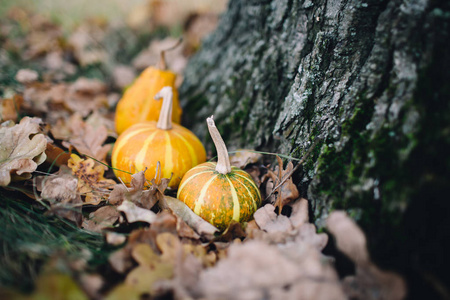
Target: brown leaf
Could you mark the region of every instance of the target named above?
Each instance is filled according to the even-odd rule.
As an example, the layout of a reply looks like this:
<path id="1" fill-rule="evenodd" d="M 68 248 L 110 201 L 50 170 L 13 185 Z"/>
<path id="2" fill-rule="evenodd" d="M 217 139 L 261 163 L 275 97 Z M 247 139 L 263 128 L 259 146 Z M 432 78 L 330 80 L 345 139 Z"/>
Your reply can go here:
<path id="1" fill-rule="evenodd" d="M 130 187 L 128 187 L 123 184 L 118 184 L 114 186 L 114 188 L 109 197 L 109 203 L 116 205 L 120 205 L 123 201 L 127 200 L 132 202 L 142 208 L 150 209 L 158 202 L 159 198 L 159 191 L 152 186 L 148 185 L 145 177 L 145 173 L 146 172 L 142 171 L 132 175 L 132 181 L 131 179 Z"/>
<path id="2" fill-rule="evenodd" d="M 239 168 L 243 169 L 249 164 L 253 164 L 258 162 L 262 157 L 262 155 L 252 150 L 237 150 L 231 155 L 230 156 L 230 164 Z"/>
<path id="3" fill-rule="evenodd" d="M 333 211 L 327 219 L 327 228 L 335 237 L 338 249 L 356 264 L 356 272 L 355 276 L 349 276 L 344 279 L 343 284 L 347 295 L 353 299 L 403 299 L 406 295 L 406 285 L 404 279 L 395 273 L 387 271 L 383 271 L 373 264 L 369 256 L 367 249 L 366 237 L 360 228 L 356 225 L 354 221 L 348 217 L 346 213 L 342 211 Z"/>
<path id="4" fill-rule="evenodd" d="M 76 120 L 72 118 L 71 129 L 73 136 L 69 138 L 69 142 L 63 141 L 62 145 L 70 149 L 70 145 L 76 148 L 79 153 L 92 157 L 100 161 L 106 161 L 106 156 L 111 148 L 111 145 L 103 145 L 108 136 L 107 127 L 101 126 L 95 129 L 89 124 L 85 123 L 79 116 Z"/>
<path id="5" fill-rule="evenodd" d="M 50 201 L 52 203 L 62 202 L 66 202 L 79 196 L 77 192 L 78 179 L 74 176 L 72 174 L 71 170 L 66 166 L 61 166 L 59 171 L 57 173 L 46 176 L 38 176 L 36 179 L 36 186 L 38 191 L 41 191 L 41 197 L 46 200 Z"/>
<path id="6" fill-rule="evenodd" d="M 290 205 L 292 208 L 291 214 L 289 218 L 289 219 L 292 224 L 294 228 L 297 228 L 301 226 L 301 225 L 309 222 L 309 215 L 308 200 L 301 198 Z"/>
<path id="7" fill-rule="evenodd" d="M 218 229 L 197 215 L 188 207 L 184 203 L 177 199 L 169 196 L 165 196 L 166 201 L 169 208 L 180 218 L 185 222 L 199 234 L 209 239 L 213 238 L 215 233 L 218 232 Z"/>
<path id="8" fill-rule="evenodd" d="M 41 191 L 41 197 L 42 199 L 50 202 L 50 209 L 46 214 L 53 214 L 69 220 L 75 223 L 80 228 L 82 221 L 81 207 L 82 203 L 81 197 L 77 191 L 77 186 L 78 182 L 77 178 L 73 176 L 70 169 L 66 166 L 61 166 L 59 171 L 57 173 L 47 176 L 40 176 L 36 178 L 36 186 L 38 191 Z"/>
<path id="9" fill-rule="evenodd" d="M 97 205 L 102 201 L 106 200 L 111 188 L 117 183 L 113 180 L 104 178 L 104 172 L 105 170 L 103 165 L 97 164 L 91 159 L 82 159 L 75 154 L 71 154 L 71 157 L 68 162 L 68 166 L 72 169 L 73 174 L 79 179 L 78 184 L 78 192 L 83 195 L 85 195 L 84 203 L 87 204 Z"/>
<path id="10" fill-rule="evenodd" d="M 317 250 L 306 245 L 302 248 L 295 244 L 281 249 L 274 245 L 268 245 L 262 241 L 250 241 L 242 243 L 233 243 L 228 250 L 228 256 L 220 260 L 214 267 L 206 269 L 200 274 L 199 287 L 203 297 L 210 299 L 261 299 L 265 298 L 274 299 L 329 299 L 331 294 L 333 299 L 345 299 L 338 283 L 338 277 L 330 264 L 323 260 L 322 255 Z M 296 255 L 295 260 L 291 256 L 292 252 Z"/>
<path id="11" fill-rule="evenodd" d="M 266 231 L 270 233 L 287 233 L 291 232 L 294 228 L 289 220 L 289 218 L 283 215 L 277 215 L 275 212 L 275 207 L 270 204 L 266 204 L 265 206 L 257 210 L 254 214 L 254 218 L 257 224 L 261 229 Z"/>
<path id="12" fill-rule="evenodd" d="M 38 74 L 36 71 L 29 69 L 20 69 L 17 73 L 15 77 L 15 79 L 19 82 L 24 84 L 36 81 L 38 78 Z"/>
<path id="13" fill-rule="evenodd" d="M 38 165 L 44 162 L 46 158 L 45 151 L 47 143 L 45 136 L 39 132 L 39 124 L 42 119 L 25 117 L 18 124 L 11 127 L 0 126 L 0 186 L 6 186 L 10 183 L 11 179 L 24 179 L 32 177 L 30 173 L 35 171 Z"/>
<path id="14" fill-rule="evenodd" d="M 124 213 L 125 213 L 127 220 L 129 223 L 138 222 L 145 222 L 150 224 L 154 222 L 156 219 L 156 215 L 153 211 L 136 206 L 133 202 L 129 201 L 123 201 L 121 205 L 117 207 L 117 211 L 118 210 Z"/>
<path id="15" fill-rule="evenodd" d="M 3 122 L 8 120 L 17 121 L 19 114 L 20 108 L 23 102 L 24 101 L 22 96 L 18 95 L 14 95 L 12 98 L 4 99 L 0 99 L 0 121 Z"/>
<path id="16" fill-rule="evenodd" d="M 244 239 L 247 235 L 242 226 L 242 224 L 236 221 L 232 220 L 232 221 L 224 232 L 218 237 L 214 240 L 214 242 L 218 241 L 219 242 L 230 242 L 236 239 Z"/>
<path id="17" fill-rule="evenodd" d="M 112 232 L 107 231 L 105 234 L 106 242 L 109 244 L 116 246 L 123 244 L 126 240 L 126 236 L 123 234 Z"/>
<path id="18" fill-rule="evenodd" d="M 291 176 L 292 176 L 293 166 L 292 162 L 289 162 L 286 167 L 286 169 L 283 169 L 283 163 L 280 157 L 277 155 L 278 166 L 274 167 L 274 171 L 268 170 L 268 172 L 263 179 L 263 181 L 267 181 L 266 188 L 266 192 L 268 195 L 272 195 L 276 194 L 276 197 L 272 196 L 269 198 L 270 202 L 274 204 L 274 206 L 279 208 L 279 212 L 281 213 L 283 206 L 292 202 L 296 200 L 300 196 L 298 190 L 296 186 L 293 182 Z"/>
<path id="19" fill-rule="evenodd" d="M 68 85 L 64 83 L 56 84 L 36 82 L 28 85 L 24 92 L 24 106 L 27 106 L 29 110 L 33 110 L 39 112 L 49 112 L 49 109 L 52 104 L 62 103 L 67 94 Z"/>
<path id="20" fill-rule="evenodd" d="M 120 214 L 116 208 L 112 206 L 103 206 L 91 213 L 90 212 L 89 218 L 84 220 L 83 225 L 84 228 L 95 232 L 102 232 L 102 229 L 109 228 L 115 224 L 119 218 Z"/>
<path id="21" fill-rule="evenodd" d="M 152 229 L 140 229 L 132 231 L 128 239 L 128 243 L 122 248 L 112 253 L 109 257 L 109 262 L 115 271 L 123 274 L 131 268 L 133 267 L 133 263 L 131 255 L 133 249 L 136 245 L 144 243 L 149 245 L 154 251 L 158 251 L 156 244 L 156 240 L 157 232 Z"/>
<path id="22" fill-rule="evenodd" d="M 98 274 L 91 274 L 85 273 L 80 276 L 79 280 L 80 286 L 90 299 L 102 299 L 101 290 L 105 283 L 103 278 Z"/>
<path id="23" fill-rule="evenodd" d="M 47 157 L 46 160 L 48 163 L 53 164 L 57 166 L 67 165 L 68 161 L 70 158 L 70 154 L 65 151 L 59 147 L 55 145 L 52 141 L 48 141 L 45 153 Z"/>
<path id="24" fill-rule="evenodd" d="M 134 69 L 134 68 L 124 65 L 120 65 L 115 67 L 112 74 L 115 85 L 121 89 L 123 89 L 132 84 L 137 75 Z"/>
<path id="25" fill-rule="evenodd" d="M 101 26 L 93 21 L 89 22 L 85 22 L 73 31 L 68 40 L 70 46 L 73 48 L 75 57 L 79 61 L 82 66 L 84 66 L 96 63 L 104 63 L 109 59 L 108 54 L 102 46 L 98 41 L 104 40 L 103 39 L 105 32 Z"/>
<path id="26" fill-rule="evenodd" d="M 307 210 L 305 212 L 305 204 L 306 200 L 302 198 L 305 202 L 299 201 L 290 219 L 283 215 L 278 215 L 274 212 L 275 208 L 269 203 L 255 212 L 254 217 L 256 223 L 264 232 L 254 229 L 247 231 L 251 237 L 271 243 L 296 243 L 307 244 L 321 251 L 326 245 L 328 241 L 328 236 L 325 234 L 317 234 L 315 226 L 304 221 Z"/>

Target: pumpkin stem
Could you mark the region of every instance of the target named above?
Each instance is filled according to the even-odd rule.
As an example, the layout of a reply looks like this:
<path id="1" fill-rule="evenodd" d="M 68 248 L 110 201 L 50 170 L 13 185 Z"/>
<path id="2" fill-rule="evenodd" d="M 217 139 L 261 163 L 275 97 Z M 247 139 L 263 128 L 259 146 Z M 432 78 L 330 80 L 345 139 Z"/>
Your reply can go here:
<path id="1" fill-rule="evenodd" d="M 182 36 L 177 42 L 176 44 L 166 49 L 162 50 L 161 49 L 160 55 L 160 59 L 157 66 L 160 70 L 166 70 L 167 68 L 167 66 L 165 58 L 165 52 L 168 51 L 172 50 L 176 48 L 182 43 L 183 39 Z"/>
<path id="2" fill-rule="evenodd" d="M 163 98 L 162 106 L 160 112 L 159 118 L 157 124 L 157 128 L 165 130 L 170 130 L 172 127 L 172 102 L 173 94 L 172 87 L 168 86 L 161 88 L 161 90 L 154 96 L 155 100 L 157 100 Z"/>
<path id="3" fill-rule="evenodd" d="M 226 146 L 216 126 L 212 115 L 211 117 L 207 118 L 207 123 L 209 132 L 214 143 L 217 151 L 218 161 L 216 167 L 216 171 L 222 174 L 227 174 L 231 172 L 231 166 Z"/>

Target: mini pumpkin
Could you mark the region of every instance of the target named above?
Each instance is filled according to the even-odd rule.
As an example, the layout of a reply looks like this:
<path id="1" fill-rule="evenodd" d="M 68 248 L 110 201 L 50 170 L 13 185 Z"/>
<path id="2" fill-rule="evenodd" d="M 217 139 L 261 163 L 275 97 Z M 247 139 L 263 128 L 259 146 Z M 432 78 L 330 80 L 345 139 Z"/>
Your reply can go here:
<path id="1" fill-rule="evenodd" d="M 116 130 L 119 135 L 132 125 L 138 123 L 145 121 L 157 121 L 159 117 L 162 105 L 161 101 L 156 101 L 155 96 L 163 87 L 168 86 L 173 87 L 173 109 L 172 120 L 177 123 L 180 123 L 182 111 L 178 98 L 178 93 L 175 87 L 176 74 L 165 69 L 164 51 L 161 51 L 160 67 L 155 67 L 151 66 L 145 69 L 134 82 L 131 86 L 127 88 L 123 96 L 119 101 L 116 108 L 115 122 Z"/>
<path id="2" fill-rule="evenodd" d="M 172 87 L 164 87 L 156 96 L 157 99 L 163 98 L 163 103 L 160 116 L 158 122 L 152 121 L 143 122 L 133 125 L 121 134 L 118 138 L 113 148 L 111 161 L 115 175 L 128 185 L 131 181 L 131 174 L 147 169 L 145 175 L 148 181 L 155 177 L 158 161 L 161 165 L 161 177 L 168 178 L 172 177 L 168 187 L 175 189 L 183 176 L 187 171 L 198 164 L 206 161 L 206 153 L 204 147 L 198 138 L 188 129 L 178 124 L 173 124 L 170 117 L 172 110 L 172 102 L 173 96 Z"/>
<path id="3" fill-rule="evenodd" d="M 198 215 L 221 230 L 225 230 L 232 221 L 242 222 L 249 221 L 261 203 L 261 196 L 258 188 L 256 184 L 248 173 L 236 167 L 231 166 L 226 146 L 214 122 L 213 117 L 209 117 L 207 121 L 209 131 L 217 150 L 218 163 L 208 162 L 198 165 L 187 172 L 183 178 L 178 189 L 177 198 L 182 201 Z"/>

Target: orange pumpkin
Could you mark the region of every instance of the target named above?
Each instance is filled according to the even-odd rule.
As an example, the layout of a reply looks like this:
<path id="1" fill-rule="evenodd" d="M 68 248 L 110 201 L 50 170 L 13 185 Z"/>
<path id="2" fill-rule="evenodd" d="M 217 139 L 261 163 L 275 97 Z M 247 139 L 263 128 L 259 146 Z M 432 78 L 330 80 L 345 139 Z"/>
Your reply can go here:
<path id="1" fill-rule="evenodd" d="M 113 148 L 111 161 L 115 175 L 128 185 L 131 181 L 131 174 L 147 169 L 145 175 L 148 181 L 155 177 L 158 161 L 161 165 L 161 176 L 165 178 L 173 177 L 169 183 L 169 188 L 177 188 L 184 174 L 190 169 L 200 163 L 206 162 L 206 152 L 200 140 L 190 131 L 184 127 L 178 124 L 172 124 L 170 116 L 173 96 L 171 87 L 164 87 L 156 96 L 159 98 L 163 97 L 163 105 L 158 122 L 150 121 L 139 123 L 132 126 L 120 135 Z"/>
<path id="2" fill-rule="evenodd" d="M 208 162 L 199 165 L 188 171 L 183 178 L 180 184 L 178 191 L 177 198 L 182 201 L 198 215 L 221 230 L 225 230 L 233 219 L 238 222 L 249 221 L 261 203 L 261 196 L 258 187 L 248 173 L 236 167 L 230 165 L 227 149 L 215 125 L 213 118 L 207 118 L 208 128 L 218 152 L 218 163 Z"/>
<path id="3" fill-rule="evenodd" d="M 175 87 L 176 74 L 170 71 L 164 70 L 165 66 L 164 57 L 164 51 L 161 55 L 162 65 L 161 69 L 151 66 L 144 70 L 131 86 L 127 88 L 123 96 L 119 101 L 116 108 L 115 124 L 116 130 L 119 135 L 134 124 L 146 121 L 157 121 L 160 114 L 162 103 L 154 99 L 155 95 L 165 86 L 169 86 L 173 88 L 173 109 L 172 120 L 177 123 L 180 123 L 182 111 L 178 98 L 178 93 Z"/>

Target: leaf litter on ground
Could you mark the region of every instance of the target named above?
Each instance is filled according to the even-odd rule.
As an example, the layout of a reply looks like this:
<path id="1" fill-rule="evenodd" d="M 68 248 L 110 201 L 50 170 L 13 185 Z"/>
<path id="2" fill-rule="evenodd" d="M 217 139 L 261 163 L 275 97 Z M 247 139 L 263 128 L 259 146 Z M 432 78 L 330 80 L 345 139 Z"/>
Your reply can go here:
<path id="1" fill-rule="evenodd" d="M 11 187 L 10 180 L 23 180 L 34 176 L 35 198 L 46 213 L 70 221 L 86 232 L 102 235 L 105 244 L 115 248 L 101 268 L 92 268 L 87 260 L 68 261 L 62 272 L 45 269 L 36 280 L 36 288 L 31 298 L 64 296 L 69 292 L 93 299 L 139 299 L 146 296 L 185 299 L 403 299 L 406 293 L 405 281 L 397 274 L 379 269 L 370 259 L 365 235 L 344 212 L 335 211 L 329 216 L 327 228 L 331 235 L 320 233 L 310 221 L 308 200 L 302 197 L 292 176 L 304 159 L 295 166 L 291 161 L 285 165 L 279 156 L 275 168 L 262 166 L 262 153 L 241 150 L 231 157 L 232 163 L 248 171 L 267 198 L 249 223 L 240 224 L 234 221 L 223 233 L 198 216 L 167 189 L 169 178 L 145 179 L 145 171 L 133 174 L 129 186 L 117 181 L 107 166 L 110 159 L 111 139 L 117 138 L 114 132 L 113 110 L 122 91 L 138 72 L 159 59 L 159 50 L 175 43 L 177 38 L 153 39 L 132 57 L 133 63 L 124 66 L 109 48 L 101 46 L 115 29 L 95 19 L 82 23 L 66 37 L 57 25 L 19 9 L 13 12 L 11 21 L 25 26 L 24 37 L 8 40 L 5 49 L 16 49 L 22 58 L 39 60 L 42 66 L 39 70 L 23 68 L 14 75 L 21 86 L 19 91 L 2 100 L 1 121 L 16 121 L 26 114 L 34 117 L 23 117 L 19 124 L 3 123 L 0 129 L 0 186 Z M 216 25 L 219 15 L 210 11 L 176 12 L 185 22 L 185 38 L 180 47 L 167 53 L 168 65 L 180 73 L 177 85 L 183 80 L 181 74 L 189 57 L 199 46 L 200 39 Z M 339 279 L 333 259 L 322 253 L 326 245 L 335 240 L 338 249 L 356 263 L 355 274 Z M 161 17 L 170 13 L 157 1 L 149 1 L 151 9 L 140 12 L 160 17 L 152 20 L 152 26 L 178 26 L 180 20 L 166 23 Z M 78 76 L 71 81 L 64 81 L 85 68 L 97 68 L 98 64 L 110 73 L 108 81 Z M 59 168 L 56 173 L 43 175 L 41 166 Z M 52 283 L 66 288 L 51 291 Z M 40 130 L 41 119 L 46 123 L 48 130 Z M 55 260 L 66 260 L 65 254 L 57 254 Z M 5 31 L 13 25 L 7 24 Z"/>

